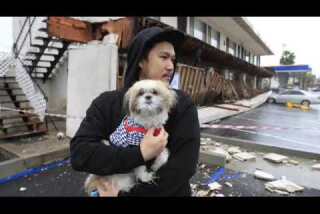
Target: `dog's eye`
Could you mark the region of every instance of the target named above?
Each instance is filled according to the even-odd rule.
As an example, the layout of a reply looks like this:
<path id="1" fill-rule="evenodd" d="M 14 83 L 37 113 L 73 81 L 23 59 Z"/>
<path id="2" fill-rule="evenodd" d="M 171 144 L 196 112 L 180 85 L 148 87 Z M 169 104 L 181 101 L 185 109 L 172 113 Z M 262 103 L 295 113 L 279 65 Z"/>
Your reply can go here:
<path id="1" fill-rule="evenodd" d="M 152 94 L 157 95 L 158 95 L 158 92 L 156 90 L 152 90 Z"/>
<path id="2" fill-rule="evenodd" d="M 141 89 L 138 94 L 138 96 L 142 96 L 144 93 L 143 89 L 142 91 Z"/>

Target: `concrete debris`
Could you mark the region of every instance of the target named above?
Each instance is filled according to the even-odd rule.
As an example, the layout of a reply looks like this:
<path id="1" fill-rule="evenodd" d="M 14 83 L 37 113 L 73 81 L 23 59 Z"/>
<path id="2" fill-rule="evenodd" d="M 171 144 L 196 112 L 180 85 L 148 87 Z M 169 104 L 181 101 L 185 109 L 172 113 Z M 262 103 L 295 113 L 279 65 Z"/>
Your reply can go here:
<path id="1" fill-rule="evenodd" d="M 221 143 L 214 143 L 214 145 L 218 147 L 221 146 Z"/>
<path id="2" fill-rule="evenodd" d="M 290 162 L 287 160 L 283 160 L 282 163 L 284 164 L 288 164 Z"/>
<path id="3" fill-rule="evenodd" d="M 272 175 L 261 170 L 255 170 L 254 175 L 254 177 L 260 179 L 264 180 L 271 181 L 275 180 L 275 177 Z"/>
<path id="4" fill-rule="evenodd" d="M 210 191 L 201 190 L 197 192 L 196 195 L 198 197 L 204 197 L 208 196 L 208 192 Z"/>
<path id="5" fill-rule="evenodd" d="M 208 184 L 210 190 L 221 190 L 222 188 L 222 184 L 221 186 L 218 182 L 215 182 Z"/>
<path id="6" fill-rule="evenodd" d="M 207 145 L 207 142 L 203 141 L 201 141 L 200 145 Z"/>
<path id="7" fill-rule="evenodd" d="M 304 190 L 304 187 L 302 187 L 296 184 L 291 181 L 287 180 L 286 178 L 282 178 L 282 179 L 270 182 L 268 182 L 265 184 L 265 188 L 270 191 L 273 192 L 280 192 L 278 191 L 293 193 L 293 192 L 302 191 Z"/>
<path id="8" fill-rule="evenodd" d="M 265 155 L 264 158 L 265 159 L 272 162 L 277 163 L 282 163 L 286 160 L 288 160 L 288 158 L 289 157 L 285 156 L 279 154 L 273 153 L 269 153 Z"/>
<path id="9" fill-rule="evenodd" d="M 312 166 L 312 169 L 316 170 L 320 170 L 320 164 L 316 164 Z"/>
<path id="10" fill-rule="evenodd" d="M 207 166 L 205 164 L 201 164 L 199 168 L 202 169 L 203 169 Z"/>
<path id="11" fill-rule="evenodd" d="M 215 197 L 224 197 L 224 194 L 220 193 L 218 194 L 216 194 Z"/>
<path id="12" fill-rule="evenodd" d="M 241 151 L 239 147 L 231 147 L 227 150 L 229 154 L 230 153 L 232 155 L 238 153 L 242 152 Z"/>
<path id="13" fill-rule="evenodd" d="M 191 188 L 191 189 L 195 189 L 199 186 L 196 184 L 190 184 Z"/>
<path id="14" fill-rule="evenodd" d="M 229 182 L 228 182 L 223 183 L 227 186 L 231 188 L 233 185 Z"/>
<path id="15" fill-rule="evenodd" d="M 242 153 L 237 153 L 233 155 L 233 159 L 234 158 L 241 161 L 254 160 L 256 159 L 256 156 L 250 153 L 244 152 L 240 152 Z"/>
<path id="16" fill-rule="evenodd" d="M 230 161 L 232 158 L 229 154 L 228 152 L 221 148 L 217 148 L 213 149 L 210 149 L 210 152 L 216 155 L 219 155 L 225 157 L 226 161 Z"/>
<path id="17" fill-rule="evenodd" d="M 19 191 L 21 191 L 22 192 L 27 190 L 27 188 L 25 187 L 20 187 Z"/>
<path id="18" fill-rule="evenodd" d="M 215 191 L 214 193 L 213 191 L 210 195 L 210 197 L 215 197 L 216 195 Z"/>
<path id="19" fill-rule="evenodd" d="M 289 158 L 288 163 L 294 165 L 298 165 L 299 163 L 299 162 L 295 160 L 290 159 Z"/>

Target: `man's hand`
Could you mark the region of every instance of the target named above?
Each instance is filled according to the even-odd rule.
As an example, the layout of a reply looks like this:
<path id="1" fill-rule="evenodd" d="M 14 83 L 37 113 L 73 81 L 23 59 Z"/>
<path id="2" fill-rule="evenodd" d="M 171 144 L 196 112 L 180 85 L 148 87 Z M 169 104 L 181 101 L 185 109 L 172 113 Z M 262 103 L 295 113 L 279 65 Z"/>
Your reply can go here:
<path id="1" fill-rule="evenodd" d="M 147 161 L 152 159 L 159 155 L 164 149 L 166 146 L 168 142 L 167 140 L 168 138 L 168 134 L 163 127 L 162 129 L 161 127 L 160 133 L 156 136 L 153 135 L 155 130 L 155 128 L 150 128 L 152 129 L 149 129 L 142 140 L 141 145 L 140 143 L 140 148 L 144 161 Z"/>
<path id="2" fill-rule="evenodd" d="M 97 183 L 99 183 L 97 187 L 97 191 L 99 192 L 99 196 L 102 197 L 117 197 L 119 192 L 118 187 L 117 189 L 117 185 L 116 187 L 114 183 L 112 186 L 111 182 L 105 182 L 107 181 L 101 182 L 103 181 L 99 182 Z"/>

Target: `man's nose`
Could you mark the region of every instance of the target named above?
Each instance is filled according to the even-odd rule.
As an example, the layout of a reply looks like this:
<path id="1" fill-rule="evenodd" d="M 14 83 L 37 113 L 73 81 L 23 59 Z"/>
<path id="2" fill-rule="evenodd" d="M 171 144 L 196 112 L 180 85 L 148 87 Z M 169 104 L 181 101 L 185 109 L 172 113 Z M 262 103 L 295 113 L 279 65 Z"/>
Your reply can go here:
<path id="1" fill-rule="evenodd" d="M 166 69 L 172 71 L 174 68 L 174 64 L 172 60 L 168 60 L 167 64 L 166 65 Z"/>

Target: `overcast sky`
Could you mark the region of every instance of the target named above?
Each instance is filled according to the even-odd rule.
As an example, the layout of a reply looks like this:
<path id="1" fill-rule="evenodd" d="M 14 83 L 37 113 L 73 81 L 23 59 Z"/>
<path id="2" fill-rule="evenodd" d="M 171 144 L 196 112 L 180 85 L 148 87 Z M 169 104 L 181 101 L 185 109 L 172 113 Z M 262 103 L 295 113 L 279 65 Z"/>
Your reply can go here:
<path id="1" fill-rule="evenodd" d="M 296 64 L 309 64 L 312 69 L 312 73 L 313 73 L 320 77 L 320 41 L 319 43 L 320 35 L 320 17 L 246 17 L 252 25 L 254 29 L 259 35 L 262 40 L 267 44 L 274 54 L 273 56 L 265 56 L 261 57 L 261 66 L 270 65 L 278 65 L 282 51 L 284 47 L 289 50 L 294 52 L 296 56 Z M 0 51 L 10 51 L 12 44 L 12 18 L 8 17 L 0 17 Z"/>

